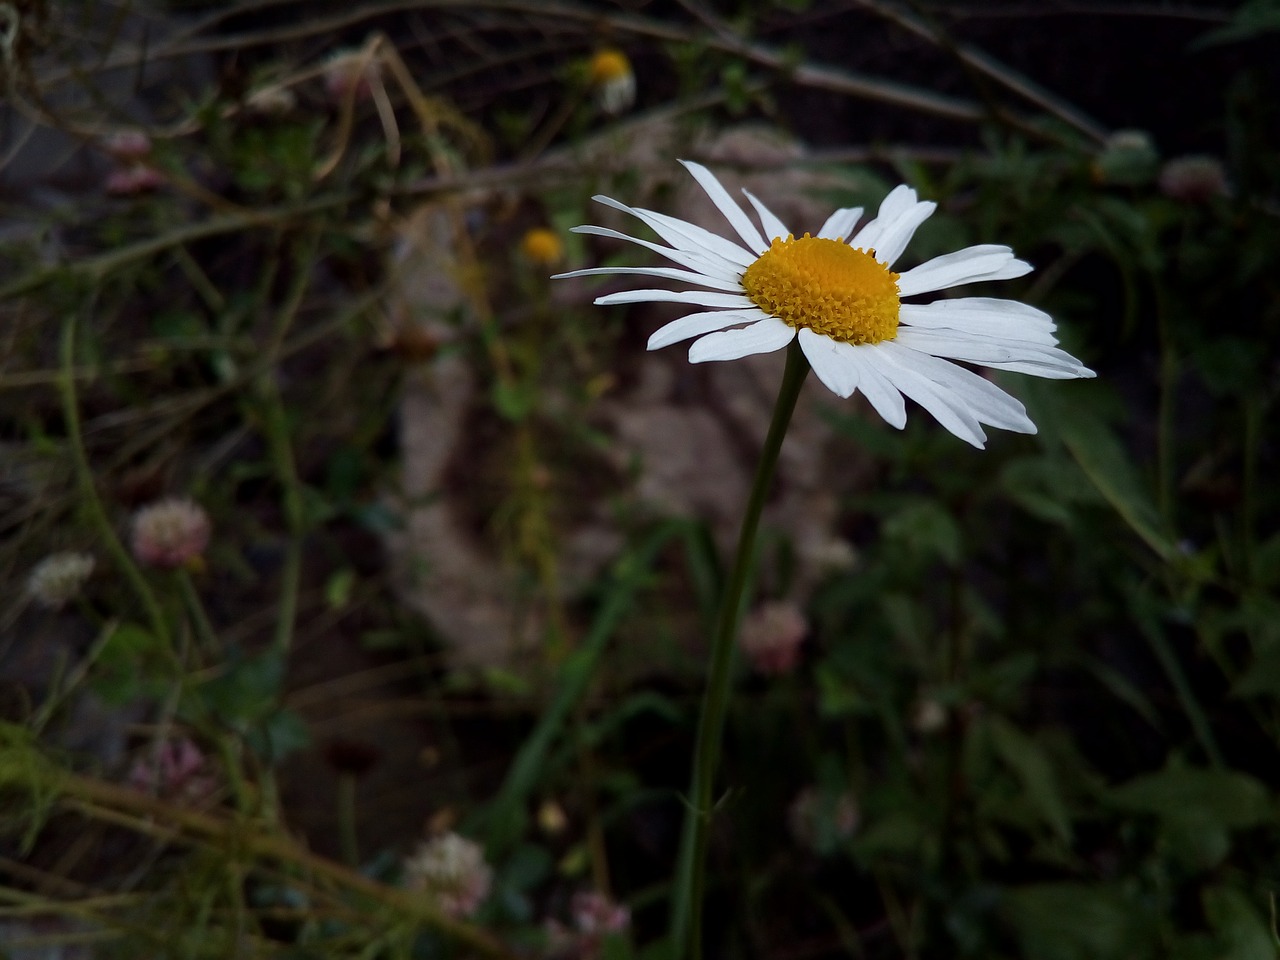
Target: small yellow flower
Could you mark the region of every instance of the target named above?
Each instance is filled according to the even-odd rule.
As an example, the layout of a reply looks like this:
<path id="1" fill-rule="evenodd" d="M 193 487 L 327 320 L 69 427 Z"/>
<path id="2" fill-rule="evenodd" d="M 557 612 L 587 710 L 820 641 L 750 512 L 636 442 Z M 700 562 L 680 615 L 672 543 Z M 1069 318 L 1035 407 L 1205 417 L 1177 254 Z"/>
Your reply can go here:
<path id="1" fill-rule="evenodd" d="M 536 264 L 547 266 L 552 266 L 561 262 L 564 256 L 564 246 L 558 235 L 552 230 L 545 228 L 532 228 L 524 234 L 521 244 L 522 253 L 529 260 Z"/>
<path id="2" fill-rule="evenodd" d="M 621 51 L 611 48 L 602 48 L 593 55 L 588 66 L 589 81 L 596 91 L 597 101 L 602 109 L 609 114 L 618 114 L 626 110 L 634 103 L 636 94 L 636 82 L 630 61 Z"/>

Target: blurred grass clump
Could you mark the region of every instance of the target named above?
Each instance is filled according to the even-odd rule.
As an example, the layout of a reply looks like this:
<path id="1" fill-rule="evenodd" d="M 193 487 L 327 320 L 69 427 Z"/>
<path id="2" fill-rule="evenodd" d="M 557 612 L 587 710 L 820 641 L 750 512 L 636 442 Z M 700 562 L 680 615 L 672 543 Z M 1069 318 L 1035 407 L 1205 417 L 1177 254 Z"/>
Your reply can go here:
<path id="1" fill-rule="evenodd" d="M 667 912 L 707 624 L 721 588 L 723 542 L 712 519 L 653 499 L 646 465 L 617 433 L 620 407 L 655 418 L 700 403 L 731 423 L 708 376 L 644 356 L 652 316 L 592 309 L 593 285 L 553 287 L 546 275 L 618 256 L 609 243 L 569 233 L 596 195 L 670 197 L 677 155 L 805 193 L 820 206 L 869 204 L 903 180 L 940 204 L 912 252 L 921 259 L 969 243 L 1006 242 L 1038 267 L 1015 295 L 1054 314 L 1067 347 L 1100 372 L 1093 383 L 1015 383 L 1040 431 L 972 452 L 918 415 L 902 434 L 829 395 L 811 406 L 814 429 L 838 454 L 826 553 L 816 561 L 786 526 L 766 523 L 730 721 L 705 920 L 714 955 L 1239 960 L 1277 956 L 1273 900 L 1280 881 L 1280 524 L 1275 433 L 1280 181 L 1274 3 L 1080 13 L 898 3 L 433 3 L 362 8 L 253 1 L 238 6 L 19 5 L 6 9 L 0 404 L 0 951 L 14 957 L 672 957 Z M 745 129 L 774 147 L 729 149 L 719 135 Z"/>

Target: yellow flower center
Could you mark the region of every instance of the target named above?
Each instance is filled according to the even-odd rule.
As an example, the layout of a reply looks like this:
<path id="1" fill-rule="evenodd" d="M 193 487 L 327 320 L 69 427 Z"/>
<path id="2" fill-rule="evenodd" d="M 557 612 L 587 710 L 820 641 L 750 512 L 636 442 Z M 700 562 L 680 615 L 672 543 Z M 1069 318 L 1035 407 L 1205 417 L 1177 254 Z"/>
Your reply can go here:
<path id="1" fill-rule="evenodd" d="M 602 49 L 594 54 L 590 61 L 589 72 L 591 82 L 598 85 L 625 77 L 633 71 L 626 56 L 619 51 L 612 49 Z"/>
<path id="2" fill-rule="evenodd" d="M 562 259 L 564 252 L 563 245 L 557 234 L 547 228 L 534 228 L 529 230 L 524 234 L 521 245 L 523 254 L 532 262 L 542 265 L 554 265 Z"/>
<path id="3" fill-rule="evenodd" d="M 811 237 L 807 232 L 802 238 L 774 238 L 769 249 L 747 268 L 741 280 L 747 296 L 764 311 L 798 328 L 807 328 L 836 340 L 857 344 L 873 344 L 895 337 L 899 315 L 898 275 L 876 260 L 873 251 L 857 250 L 838 240 Z"/>

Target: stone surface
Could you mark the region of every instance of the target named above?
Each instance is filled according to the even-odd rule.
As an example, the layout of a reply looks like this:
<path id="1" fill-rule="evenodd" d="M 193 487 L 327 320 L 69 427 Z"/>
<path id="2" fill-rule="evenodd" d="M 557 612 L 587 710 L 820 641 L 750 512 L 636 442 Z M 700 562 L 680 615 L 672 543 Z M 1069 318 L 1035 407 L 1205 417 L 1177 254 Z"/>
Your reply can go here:
<path id="1" fill-rule="evenodd" d="M 629 369 L 588 411 L 592 426 L 615 440 L 606 457 L 631 482 L 623 497 L 642 515 L 696 517 L 709 523 L 723 556 L 732 549 L 757 457 L 768 426 L 783 363 L 783 352 L 730 363 L 690 366 L 683 344 L 647 354 L 642 341 L 660 324 L 679 315 L 673 305 L 641 305 L 628 310 L 626 342 L 642 345 L 618 359 Z M 536 609 L 517 601 L 515 574 L 475 532 L 473 492 L 450 481 L 450 466 L 466 439 L 478 397 L 477 377 L 459 352 L 444 351 L 407 381 L 401 411 L 402 488 L 396 499 L 404 513 L 404 528 L 389 540 L 402 599 L 427 617 L 443 639 L 455 666 L 510 666 L 538 640 L 542 625 Z M 777 480 L 764 517 L 764 529 L 788 537 L 798 559 L 791 592 L 802 597 L 841 551 L 833 526 L 840 492 L 859 482 L 859 471 L 847 448 L 833 462 L 831 430 L 817 414 L 820 404 L 839 402 L 811 378 L 803 393 L 781 455 Z M 423 209 L 403 227 L 396 255 L 401 277 L 399 320 L 447 343 L 459 330 L 439 318 L 469 314 L 469 300 L 449 237 L 459 214 L 438 206 Z M 831 210 L 814 192 L 831 185 L 824 175 L 793 169 L 735 175 L 732 164 L 780 165 L 799 156 L 799 148 L 762 127 L 727 132 L 695 153 L 716 170 L 732 193 L 745 185 L 799 232 L 818 228 Z M 673 159 L 663 164 L 664 178 L 650 180 L 663 137 L 635 138 L 642 185 L 627 201 L 656 207 L 662 201 L 642 195 L 667 190 L 666 209 L 720 232 L 726 229 L 722 216 Z M 624 542 L 607 509 L 579 509 L 585 520 L 561 534 L 559 563 L 567 591 L 588 581 Z M 567 310 L 588 304 L 601 285 L 563 280 L 552 294 Z M 592 221 L 646 237 L 645 228 L 606 208 L 594 207 Z M 632 278 L 620 278 L 608 288 L 625 289 Z"/>

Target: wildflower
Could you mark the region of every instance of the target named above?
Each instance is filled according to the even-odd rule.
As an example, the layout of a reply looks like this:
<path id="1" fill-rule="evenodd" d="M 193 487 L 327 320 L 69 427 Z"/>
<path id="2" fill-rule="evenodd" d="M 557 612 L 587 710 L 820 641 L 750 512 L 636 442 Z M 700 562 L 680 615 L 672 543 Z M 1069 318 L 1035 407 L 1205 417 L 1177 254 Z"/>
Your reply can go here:
<path id="1" fill-rule="evenodd" d="M 611 48 L 602 48 L 593 55 L 588 66 L 588 78 L 596 93 L 597 101 L 601 109 L 612 115 L 620 114 L 634 104 L 636 93 L 636 82 L 630 61 L 621 51 Z"/>
<path id="2" fill-rule="evenodd" d="M 971 283 L 1021 277 L 1033 269 L 1005 246 L 982 244 L 939 256 L 899 274 L 890 270 L 919 226 L 936 208 L 905 185 L 896 187 L 881 203 L 878 215 L 855 232 L 862 208 L 837 209 L 814 235 L 795 236 L 762 202 L 744 190 L 764 229 L 763 235 L 710 171 L 696 163 L 684 162 L 746 246 L 685 221 L 599 196 L 595 200 L 637 217 L 671 246 L 665 246 L 592 225 L 575 231 L 632 241 L 684 267 L 601 267 L 559 275 L 635 274 L 687 282 L 709 290 L 633 290 L 600 296 L 596 304 L 673 301 L 712 309 L 689 314 L 663 326 L 648 340 L 650 350 L 698 336 L 688 353 L 691 362 L 726 360 L 778 350 L 795 340 L 820 380 L 841 398 L 860 390 L 878 413 L 895 428 L 907 421 L 903 395 L 915 400 L 956 436 L 981 449 L 986 439 L 980 423 L 1027 434 L 1037 432 L 1021 404 L 981 376 L 950 361 L 958 360 L 998 369 L 1060 379 L 1095 376 L 1077 360 L 1055 346 L 1054 322 L 1046 313 L 1018 301 L 975 297 L 906 304 L 903 299 Z"/>
<path id="3" fill-rule="evenodd" d="M 791 804 L 787 814 L 788 826 L 796 840 L 820 854 L 830 853 L 838 843 L 851 837 L 857 828 L 860 818 L 860 814 L 855 800 L 848 792 L 832 793 L 810 786 L 800 791 Z"/>
<path id="4" fill-rule="evenodd" d="M 297 106 L 297 96 L 289 87 L 275 85 L 262 87 L 251 92 L 245 100 L 245 106 L 252 113 L 262 116 L 278 116 L 291 112 Z"/>
<path id="5" fill-rule="evenodd" d="M 57 610 L 78 596 L 84 584 L 90 576 L 95 566 L 95 559 L 88 554 L 69 551 L 62 551 L 47 556 L 34 567 L 26 582 L 27 593 L 38 603 L 51 610 Z"/>
<path id="6" fill-rule="evenodd" d="M 545 924 L 551 955 L 576 960 L 593 960 L 601 955 L 605 937 L 622 933 L 630 926 L 630 910 L 597 891 L 579 891 L 573 895 L 570 905 L 571 928 L 567 928 L 556 920 L 548 920 Z"/>
<path id="7" fill-rule="evenodd" d="M 131 544 L 135 558 L 141 563 L 162 569 L 174 569 L 185 566 L 199 565 L 201 556 L 208 544 L 211 532 L 211 523 L 205 510 L 192 500 L 184 498 L 166 498 L 140 509 L 132 519 Z"/>
<path id="8" fill-rule="evenodd" d="M 553 799 L 546 799 L 539 807 L 537 813 L 537 822 L 541 830 L 549 836 L 556 836 L 564 832 L 568 825 L 568 817 L 561 805 Z"/>
<path id="9" fill-rule="evenodd" d="M 800 543 L 798 547 L 803 557 L 815 565 L 822 573 L 832 573 L 853 570 L 858 564 L 858 553 L 850 542 L 842 538 L 831 536 L 815 542 Z"/>
<path id="10" fill-rule="evenodd" d="M 112 196 L 132 196 L 143 193 L 153 192 L 164 184 L 165 178 L 162 172 L 149 165 L 135 163 L 124 166 L 116 167 L 108 173 L 104 186 L 107 193 Z"/>
<path id="11" fill-rule="evenodd" d="M 477 844 L 455 833 L 450 832 L 420 844 L 416 852 L 404 862 L 405 886 L 410 890 L 426 892 L 437 899 L 440 909 L 449 916 L 457 918 L 471 916 L 489 895 L 492 879 L 492 870 L 485 861 L 482 848 Z"/>
<path id="12" fill-rule="evenodd" d="M 104 137 L 101 143 L 102 149 L 117 161 L 128 163 L 136 163 L 149 156 L 152 149 L 152 141 L 146 133 L 139 129 L 117 131 Z"/>
<path id="13" fill-rule="evenodd" d="M 793 602 L 774 601 L 762 604 L 748 615 L 742 626 L 738 641 L 752 666 L 757 672 L 768 675 L 785 674 L 796 665 L 801 644 L 808 629 L 808 624 L 802 612 Z"/>
<path id="14" fill-rule="evenodd" d="M 1117 185 L 1136 185 L 1150 182 L 1154 174 L 1159 158 L 1155 144 L 1147 133 L 1141 130 L 1120 130 L 1111 134 L 1104 144 L 1101 152 L 1093 162 L 1092 170 L 1095 180 L 1101 183 Z"/>
<path id="15" fill-rule="evenodd" d="M 521 242 L 521 251 L 525 258 L 534 263 L 544 266 L 552 266 L 560 262 L 564 255 L 564 246 L 558 235 L 552 230 L 545 228 L 533 228 L 525 232 Z"/>
<path id="16" fill-rule="evenodd" d="M 379 63 L 365 50 L 343 50 L 332 55 L 322 70 L 327 94 L 332 102 L 341 103 L 350 97 L 358 101 L 370 99 L 372 93 L 371 81 L 379 74 Z"/>
<path id="17" fill-rule="evenodd" d="M 1205 203 L 1215 198 L 1229 196 L 1230 189 L 1222 163 L 1212 156 L 1192 155 L 1173 159 L 1166 163 L 1159 174 L 1158 181 L 1161 192 L 1173 199 L 1188 203 Z"/>
<path id="18" fill-rule="evenodd" d="M 616 903 L 602 893 L 595 891 L 579 891 L 571 898 L 570 911 L 575 927 L 579 933 L 589 936 L 600 936 L 622 932 L 630 925 L 630 912 L 627 907 Z"/>
<path id="19" fill-rule="evenodd" d="M 151 757 L 138 759 L 130 770 L 128 781 L 134 788 L 147 793 L 196 803 L 210 796 L 216 788 L 216 779 L 209 770 L 205 756 L 196 744 L 187 738 L 163 742 Z"/>
<path id="20" fill-rule="evenodd" d="M 938 732 L 945 728 L 948 720 L 947 708 L 938 700 L 929 696 L 923 696 L 913 705 L 910 719 L 912 728 L 921 735 L 930 735 Z"/>

